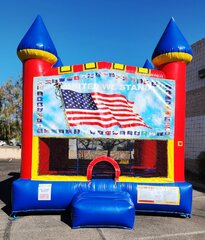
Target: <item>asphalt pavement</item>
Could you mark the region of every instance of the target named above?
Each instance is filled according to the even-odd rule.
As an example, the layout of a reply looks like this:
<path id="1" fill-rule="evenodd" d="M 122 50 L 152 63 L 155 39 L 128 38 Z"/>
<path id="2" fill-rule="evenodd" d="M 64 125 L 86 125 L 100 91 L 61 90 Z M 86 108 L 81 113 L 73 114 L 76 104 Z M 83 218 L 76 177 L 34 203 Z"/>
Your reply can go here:
<path id="1" fill-rule="evenodd" d="M 20 167 L 20 160 L 0 160 L 0 239 L 5 240 L 53 240 L 51 239 L 60 240 L 186 240 L 205 240 L 205 189 L 204 185 L 198 181 L 195 175 L 194 180 L 190 173 L 187 177 L 190 183 L 193 181 L 193 185 L 197 190 L 193 190 L 193 209 L 191 218 L 185 218 L 174 216 L 144 215 L 136 214 L 135 221 L 135 225 L 133 230 L 129 230 L 112 228 L 93 228 L 71 229 L 68 215 L 64 213 L 52 214 L 54 213 L 46 214 L 20 215 L 15 221 L 10 219 L 9 216 L 11 212 L 11 182 L 19 177 Z"/>

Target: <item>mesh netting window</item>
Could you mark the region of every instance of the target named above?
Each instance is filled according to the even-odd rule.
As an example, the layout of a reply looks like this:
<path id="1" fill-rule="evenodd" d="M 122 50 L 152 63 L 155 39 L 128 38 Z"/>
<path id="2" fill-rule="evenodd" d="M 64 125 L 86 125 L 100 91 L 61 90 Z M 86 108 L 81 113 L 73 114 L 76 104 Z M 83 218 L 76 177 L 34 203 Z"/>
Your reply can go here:
<path id="1" fill-rule="evenodd" d="M 118 162 L 121 170 L 121 176 L 130 176 L 153 177 L 167 177 L 167 141 L 157 140 L 122 140 L 100 139 L 90 140 L 92 139 L 76 139 L 54 138 L 39 138 L 39 175 L 43 175 L 47 174 L 54 175 L 81 175 L 86 176 L 87 168 L 90 162 L 97 157 L 104 155 L 112 158 Z M 113 177 L 115 173 L 111 164 L 104 162 L 96 164 L 93 170 L 93 177 L 99 178 L 102 177 Z"/>

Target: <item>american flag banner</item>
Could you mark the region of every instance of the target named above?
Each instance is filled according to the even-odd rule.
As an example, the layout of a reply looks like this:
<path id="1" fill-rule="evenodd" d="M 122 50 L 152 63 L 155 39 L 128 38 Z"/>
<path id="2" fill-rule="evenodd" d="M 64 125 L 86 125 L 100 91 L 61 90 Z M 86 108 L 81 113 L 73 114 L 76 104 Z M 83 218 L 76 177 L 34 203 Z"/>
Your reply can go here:
<path id="1" fill-rule="evenodd" d="M 141 126 L 149 128 L 143 120 L 141 116 L 133 111 L 134 102 L 129 100 L 122 94 L 110 94 L 98 92 L 82 93 L 67 89 L 61 89 L 62 98 L 65 110 L 66 117 L 70 127 L 81 125 L 93 125 L 98 126 L 104 128 L 109 128 L 115 126 L 122 128 L 136 127 Z"/>

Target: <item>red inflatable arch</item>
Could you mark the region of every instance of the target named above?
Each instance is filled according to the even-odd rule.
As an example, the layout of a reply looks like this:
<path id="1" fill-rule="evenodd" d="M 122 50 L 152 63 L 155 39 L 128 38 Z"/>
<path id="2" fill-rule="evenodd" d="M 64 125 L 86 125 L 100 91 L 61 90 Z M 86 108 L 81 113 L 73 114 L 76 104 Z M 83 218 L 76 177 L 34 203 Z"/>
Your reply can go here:
<path id="1" fill-rule="evenodd" d="M 111 164 L 114 168 L 115 170 L 115 181 L 118 181 L 119 179 L 120 173 L 121 173 L 119 165 L 115 160 L 110 157 L 106 156 L 102 156 L 98 157 L 92 160 L 88 166 L 87 171 L 87 180 L 91 180 L 92 176 L 92 172 L 95 165 L 100 162 L 107 162 Z"/>

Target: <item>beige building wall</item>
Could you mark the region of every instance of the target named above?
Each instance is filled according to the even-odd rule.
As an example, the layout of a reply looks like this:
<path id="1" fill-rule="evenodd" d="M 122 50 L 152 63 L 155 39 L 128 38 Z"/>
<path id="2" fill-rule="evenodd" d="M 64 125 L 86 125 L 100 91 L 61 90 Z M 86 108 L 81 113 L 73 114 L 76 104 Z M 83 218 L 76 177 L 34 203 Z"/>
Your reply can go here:
<path id="1" fill-rule="evenodd" d="M 5 146 L 0 146 L 0 159 L 21 159 L 21 148 L 17 147 Z"/>

